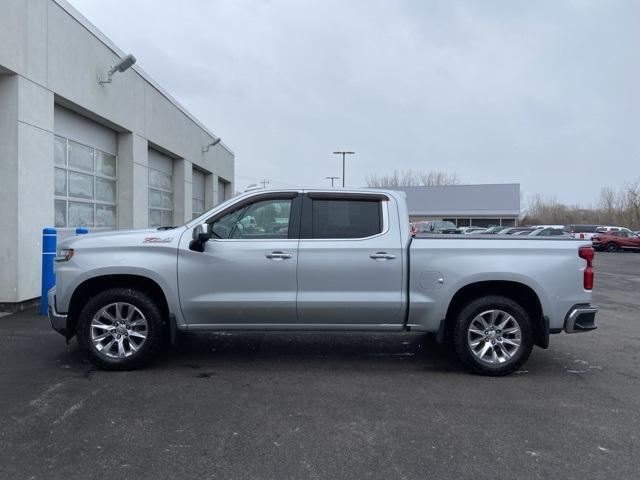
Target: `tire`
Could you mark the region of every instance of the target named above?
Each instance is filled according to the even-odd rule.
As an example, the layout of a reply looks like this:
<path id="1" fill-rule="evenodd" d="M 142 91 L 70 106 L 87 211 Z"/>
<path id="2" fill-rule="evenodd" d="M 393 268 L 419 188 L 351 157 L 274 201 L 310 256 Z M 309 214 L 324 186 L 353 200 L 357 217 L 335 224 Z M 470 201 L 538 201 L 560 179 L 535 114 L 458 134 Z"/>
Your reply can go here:
<path id="1" fill-rule="evenodd" d="M 77 326 L 77 335 L 79 346 L 84 356 L 96 366 L 110 370 L 129 370 L 137 368 L 149 362 L 161 351 L 166 339 L 168 330 L 163 314 L 156 301 L 145 292 L 130 288 L 111 288 L 91 297 L 79 314 Z M 114 321 L 123 323 L 115 325 Z"/>
<path id="2" fill-rule="evenodd" d="M 608 252 L 615 252 L 619 251 L 619 247 L 616 243 L 612 242 L 608 242 L 605 248 L 605 250 Z"/>
<path id="3" fill-rule="evenodd" d="M 506 297 L 492 295 L 478 298 L 472 301 L 457 314 L 453 331 L 453 342 L 456 353 L 463 365 L 473 373 L 490 376 L 503 376 L 518 370 L 529 358 L 534 344 L 533 331 L 530 318 L 526 311 L 516 302 Z"/>

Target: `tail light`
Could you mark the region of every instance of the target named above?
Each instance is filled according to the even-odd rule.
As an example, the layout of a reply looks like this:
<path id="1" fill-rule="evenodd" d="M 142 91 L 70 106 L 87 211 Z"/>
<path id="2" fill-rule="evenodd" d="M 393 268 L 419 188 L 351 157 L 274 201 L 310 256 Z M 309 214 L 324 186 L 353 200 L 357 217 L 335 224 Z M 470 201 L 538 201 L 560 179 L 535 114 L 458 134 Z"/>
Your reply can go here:
<path id="1" fill-rule="evenodd" d="M 584 282 L 584 289 L 589 290 L 593 289 L 594 280 L 593 259 L 595 255 L 594 249 L 588 246 L 579 247 L 579 252 L 578 250 L 579 257 L 586 260 L 587 265 L 584 271 L 583 284 Z"/>
<path id="2" fill-rule="evenodd" d="M 584 240 L 585 237 L 584 233 L 580 233 L 580 239 L 583 240 Z"/>

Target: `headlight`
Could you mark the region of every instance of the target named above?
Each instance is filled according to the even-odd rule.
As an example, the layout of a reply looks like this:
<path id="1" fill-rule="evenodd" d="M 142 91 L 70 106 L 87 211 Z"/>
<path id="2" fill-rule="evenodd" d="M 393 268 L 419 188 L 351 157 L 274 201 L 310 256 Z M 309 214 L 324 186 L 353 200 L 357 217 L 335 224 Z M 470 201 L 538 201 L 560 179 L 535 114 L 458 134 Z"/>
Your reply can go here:
<path id="1" fill-rule="evenodd" d="M 64 262 L 68 261 L 72 258 L 74 254 L 74 250 L 72 249 L 69 248 L 65 249 L 60 249 L 55 259 L 56 262 Z"/>

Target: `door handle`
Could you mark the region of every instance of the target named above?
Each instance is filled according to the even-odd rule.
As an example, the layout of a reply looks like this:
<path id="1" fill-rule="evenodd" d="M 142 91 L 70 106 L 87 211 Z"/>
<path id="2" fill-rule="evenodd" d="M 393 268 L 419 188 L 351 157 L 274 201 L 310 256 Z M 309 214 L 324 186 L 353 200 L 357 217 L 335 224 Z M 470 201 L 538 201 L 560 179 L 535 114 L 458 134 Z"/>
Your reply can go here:
<path id="1" fill-rule="evenodd" d="M 292 258 L 293 255 L 290 253 L 279 251 L 273 251 L 275 252 L 268 253 L 265 255 L 267 259 L 282 260 Z"/>
<path id="2" fill-rule="evenodd" d="M 396 258 L 396 254 L 390 254 L 386 252 L 378 252 L 370 254 L 370 258 L 374 259 L 375 260 L 391 260 Z"/>

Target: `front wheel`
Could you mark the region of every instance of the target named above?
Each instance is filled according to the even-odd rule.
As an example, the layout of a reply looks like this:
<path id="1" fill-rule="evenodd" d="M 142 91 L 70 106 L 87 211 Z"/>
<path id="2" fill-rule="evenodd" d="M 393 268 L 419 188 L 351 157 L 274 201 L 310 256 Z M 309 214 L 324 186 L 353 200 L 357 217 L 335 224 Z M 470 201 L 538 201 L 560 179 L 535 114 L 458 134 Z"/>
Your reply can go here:
<path id="1" fill-rule="evenodd" d="M 473 372 L 484 375 L 497 376 L 507 375 L 520 368 L 528 359 L 533 347 L 533 333 L 529 315 L 518 303 L 508 298 L 500 296 L 488 296 L 474 299 L 458 313 L 454 329 L 453 340 L 456 352 L 463 365 Z"/>
<path id="2" fill-rule="evenodd" d="M 616 252 L 619 250 L 619 246 L 615 243 L 613 242 L 611 242 L 606 245 L 606 251 L 609 252 Z"/>
<path id="3" fill-rule="evenodd" d="M 112 288 L 99 293 L 90 299 L 80 313 L 77 326 L 77 337 L 81 351 L 91 362 L 103 368 L 113 370 L 125 370 L 137 368 L 152 359 L 161 349 L 165 332 L 163 314 L 154 299 L 144 292 L 129 288 Z"/>

